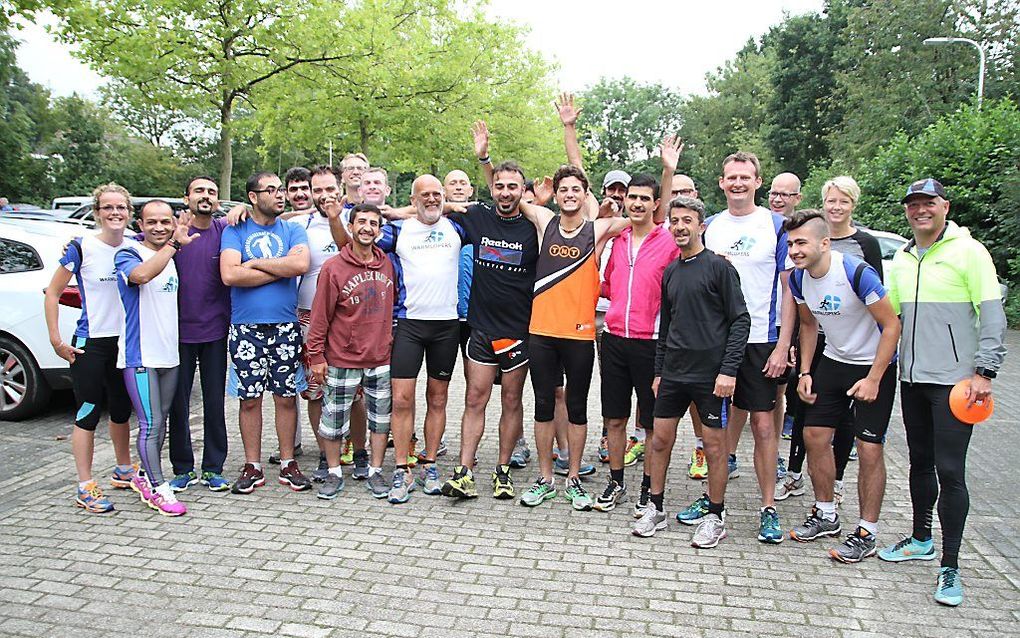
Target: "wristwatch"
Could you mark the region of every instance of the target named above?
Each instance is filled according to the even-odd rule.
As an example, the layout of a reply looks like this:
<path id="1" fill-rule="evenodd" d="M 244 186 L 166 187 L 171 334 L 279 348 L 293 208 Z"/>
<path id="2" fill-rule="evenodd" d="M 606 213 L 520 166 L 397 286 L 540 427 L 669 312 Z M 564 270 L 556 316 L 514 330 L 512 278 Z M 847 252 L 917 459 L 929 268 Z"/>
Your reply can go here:
<path id="1" fill-rule="evenodd" d="M 802 378 L 808 376 L 812 376 L 812 373 L 809 371 L 804 371 L 806 372 L 801 372 L 798 374 L 798 378 Z"/>
<path id="2" fill-rule="evenodd" d="M 975 370 L 975 374 L 990 380 L 994 380 L 997 376 L 997 372 L 998 371 L 983 367 L 976 367 Z"/>

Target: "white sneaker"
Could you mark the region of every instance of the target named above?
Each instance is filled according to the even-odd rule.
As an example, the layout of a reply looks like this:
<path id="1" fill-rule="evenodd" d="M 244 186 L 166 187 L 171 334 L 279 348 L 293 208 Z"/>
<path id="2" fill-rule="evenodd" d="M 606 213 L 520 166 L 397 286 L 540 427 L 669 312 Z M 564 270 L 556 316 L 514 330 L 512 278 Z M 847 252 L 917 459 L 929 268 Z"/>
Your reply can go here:
<path id="1" fill-rule="evenodd" d="M 718 545 L 719 542 L 727 536 L 724 522 L 722 518 L 715 514 L 708 514 L 699 525 L 691 541 L 691 546 L 697 548 L 712 548 Z"/>
<path id="2" fill-rule="evenodd" d="M 805 485 L 804 476 L 794 479 L 792 474 L 788 473 L 783 479 L 776 484 L 774 499 L 780 501 L 792 496 L 802 496 L 805 492 Z"/>
<path id="3" fill-rule="evenodd" d="M 666 515 L 664 511 L 660 512 L 655 509 L 654 505 L 650 505 L 643 510 L 642 517 L 635 522 L 632 529 L 632 533 L 637 536 L 644 537 L 653 537 L 656 531 L 667 529 Z"/>
<path id="4" fill-rule="evenodd" d="M 839 507 L 843 501 L 844 495 L 844 481 L 836 480 L 834 483 L 833 493 L 834 497 L 834 502 L 837 507 Z"/>

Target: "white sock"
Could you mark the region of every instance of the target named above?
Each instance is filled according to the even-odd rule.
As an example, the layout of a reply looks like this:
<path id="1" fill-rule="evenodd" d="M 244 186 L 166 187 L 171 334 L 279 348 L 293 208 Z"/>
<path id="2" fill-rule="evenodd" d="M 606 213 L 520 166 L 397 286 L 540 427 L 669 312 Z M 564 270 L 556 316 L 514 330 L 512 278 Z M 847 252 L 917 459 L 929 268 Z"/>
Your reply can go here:
<path id="1" fill-rule="evenodd" d="M 288 465 L 294 461 L 294 459 L 281 459 L 280 463 L 280 467 L 285 469 Z"/>
<path id="2" fill-rule="evenodd" d="M 262 464 L 258 462 L 253 462 L 255 463 L 251 463 L 256 470 L 261 471 L 262 469 Z"/>
<path id="3" fill-rule="evenodd" d="M 696 437 L 696 449 L 704 449 L 703 437 Z"/>
<path id="4" fill-rule="evenodd" d="M 866 530 L 873 535 L 877 536 L 878 532 L 878 522 L 873 522 L 867 521 L 863 519 L 860 519 L 858 525 L 862 528 Z"/>
<path id="5" fill-rule="evenodd" d="M 836 480 L 835 482 L 834 480 L 834 490 L 841 493 L 843 491 L 844 485 L 844 481 L 840 480 Z"/>
<path id="6" fill-rule="evenodd" d="M 337 476 L 342 478 L 342 466 L 332 467 L 328 468 L 329 474 Z"/>
<path id="7" fill-rule="evenodd" d="M 788 476 L 792 477 L 795 480 L 800 480 L 803 473 L 799 472 L 788 472 Z"/>
<path id="8" fill-rule="evenodd" d="M 834 501 L 824 502 L 820 501 L 816 501 L 815 507 L 819 510 L 823 518 L 831 522 L 836 520 L 836 506 Z"/>
<path id="9" fill-rule="evenodd" d="M 374 467 L 370 466 L 369 469 L 369 477 L 374 476 L 374 475 L 382 472 L 382 468 L 380 467 Z"/>
<path id="10" fill-rule="evenodd" d="M 77 484 L 79 485 L 79 489 L 83 490 L 87 487 L 86 486 L 93 482 L 93 481 L 94 480 L 90 479 L 85 481 L 81 481 Z"/>
<path id="11" fill-rule="evenodd" d="M 644 429 L 639 427 L 635 429 L 635 438 L 640 442 L 644 442 L 646 437 L 646 433 Z"/>

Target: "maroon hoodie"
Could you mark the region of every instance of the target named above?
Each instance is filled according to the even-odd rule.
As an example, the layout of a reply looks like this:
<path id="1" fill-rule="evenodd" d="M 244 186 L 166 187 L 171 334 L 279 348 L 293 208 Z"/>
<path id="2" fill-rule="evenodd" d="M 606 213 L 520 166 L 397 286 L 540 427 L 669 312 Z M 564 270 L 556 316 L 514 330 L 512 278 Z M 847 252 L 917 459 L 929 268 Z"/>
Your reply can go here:
<path id="1" fill-rule="evenodd" d="M 330 367 L 354 369 L 373 368 L 390 363 L 393 308 L 395 290 L 393 265 L 385 254 L 376 246 L 372 246 L 372 258 L 367 262 L 360 261 L 347 243 L 339 253 L 324 263 L 319 274 L 316 292 L 312 305 L 309 331 L 306 343 L 306 353 L 310 364 L 326 362 Z"/>

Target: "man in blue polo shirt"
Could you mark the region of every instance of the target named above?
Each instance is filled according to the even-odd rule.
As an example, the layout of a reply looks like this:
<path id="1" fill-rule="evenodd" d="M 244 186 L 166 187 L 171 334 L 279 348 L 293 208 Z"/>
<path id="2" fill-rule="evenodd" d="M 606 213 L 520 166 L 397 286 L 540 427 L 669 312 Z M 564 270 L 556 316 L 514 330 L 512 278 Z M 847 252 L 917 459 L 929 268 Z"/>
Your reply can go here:
<path id="1" fill-rule="evenodd" d="M 228 336 L 228 346 L 237 379 L 237 395 L 240 400 L 239 421 L 246 462 L 231 490 L 235 493 L 250 493 L 265 482 L 261 464 L 262 396 L 267 389 L 273 393 L 281 462 L 279 482 L 296 491 L 308 489 L 311 483 L 300 471 L 293 455 L 294 436 L 297 420 L 296 397 L 300 376 L 301 335 L 297 317 L 297 278 L 308 270 L 310 262 L 307 234 L 301 226 L 278 219 L 285 206 L 283 185 L 278 175 L 260 171 L 247 180 L 246 191 L 253 212 L 247 220 L 224 230 L 221 243 L 220 272 L 224 283 L 231 287 L 231 324 Z"/>

